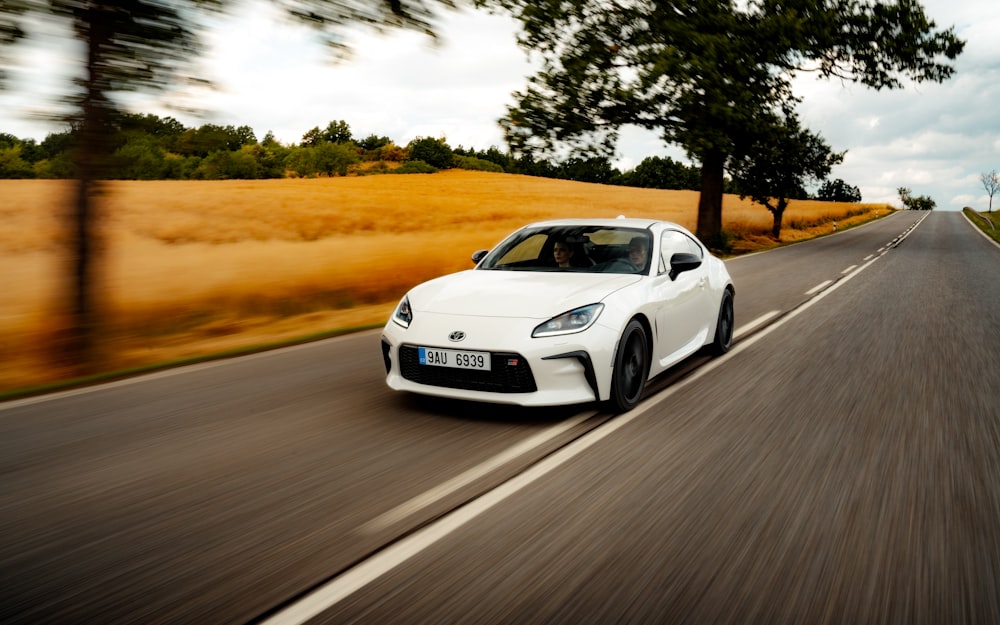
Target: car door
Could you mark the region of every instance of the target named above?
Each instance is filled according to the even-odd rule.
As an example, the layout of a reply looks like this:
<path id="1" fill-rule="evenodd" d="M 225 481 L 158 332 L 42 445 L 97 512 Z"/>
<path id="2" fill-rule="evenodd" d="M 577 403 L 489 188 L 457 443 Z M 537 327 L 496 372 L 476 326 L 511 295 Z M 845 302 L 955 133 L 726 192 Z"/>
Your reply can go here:
<path id="1" fill-rule="evenodd" d="M 661 370 L 672 365 L 700 348 L 705 342 L 712 320 L 708 310 L 708 277 L 703 251 L 700 245 L 683 232 L 667 229 L 661 233 L 657 273 L 653 283 L 653 291 L 657 304 L 655 318 L 656 322 L 655 357 Z M 670 259 L 676 253 L 694 254 L 703 260 L 700 267 L 671 276 Z"/>

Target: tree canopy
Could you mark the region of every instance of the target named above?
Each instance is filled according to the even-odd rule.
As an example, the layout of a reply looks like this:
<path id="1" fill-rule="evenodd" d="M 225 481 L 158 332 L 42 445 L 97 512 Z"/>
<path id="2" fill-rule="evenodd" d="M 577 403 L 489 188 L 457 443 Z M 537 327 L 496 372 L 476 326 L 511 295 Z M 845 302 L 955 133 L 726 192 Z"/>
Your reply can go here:
<path id="1" fill-rule="evenodd" d="M 387 164 L 421 161 L 427 166 L 408 165 L 402 172 L 428 173 L 453 167 L 638 187 L 698 190 L 698 167 L 655 156 L 645 158 L 635 169 L 618 170 L 607 157 L 576 158 L 554 161 L 517 156 L 494 145 L 484 150 L 450 146 L 445 139 L 420 137 L 400 146 L 389 137 L 373 134 L 360 139 L 353 139 L 349 124 L 343 120 L 331 121 L 323 132 L 318 125 L 305 133 L 298 144 L 281 144 L 269 130 L 258 143 L 250 126 L 207 124 L 190 128 L 175 119 L 148 114 L 116 113 L 107 129 L 111 154 L 101 179 L 151 180 L 156 179 L 251 179 L 343 175 L 347 173 L 396 173 L 401 170 Z M 0 132 L 0 178 L 73 178 L 77 173 L 72 155 L 79 142 L 79 128 L 70 127 L 67 131 L 49 134 L 41 143 Z"/>
<path id="2" fill-rule="evenodd" d="M 897 191 L 905 208 L 909 210 L 914 210 L 929 211 L 936 209 L 936 202 L 928 196 L 913 196 L 911 188 L 899 187 Z"/>
<path id="3" fill-rule="evenodd" d="M 719 241 L 724 169 L 733 152 L 769 132 L 780 134 L 780 125 L 768 121 L 786 118 L 797 104 L 792 81 L 799 72 L 814 72 L 821 76 L 857 82 L 877 89 L 903 87 L 903 79 L 943 81 L 955 71 L 948 61 L 955 59 L 964 46 L 951 29 L 940 31 L 915 0 L 901 0 L 891 3 L 842 0 L 637 0 L 565 2 L 561 0 L 479 0 L 479 4 L 508 10 L 521 24 L 520 45 L 541 57 L 541 67 L 502 118 L 509 146 L 518 151 L 555 151 L 565 147 L 599 154 L 612 152 L 621 126 L 635 125 L 659 132 L 665 142 L 681 145 L 703 167 L 697 232 L 709 244 Z"/>
<path id="4" fill-rule="evenodd" d="M 159 91 L 179 80 L 193 79 L 188 73 L 201 51 L 199 35 L 204 12 L 249 6 L 215 0 L 95 0 L 8 0 L 0 4 L 0 68 L 8 47 L 24 38 L 37 19 L 65 22 L 80 45 L 82 77 L 73 83 L 75 89 L 67 97 L 73 109 L 67 120 L 78 128 L 78 141 L 70 157 L 78 183 L 71 219 L 72 290 L 66 308 L 69 325 L 65 333 L 65 364 L 86 373 L 94 359 L 96 318 L 91 285 L 93 281 L 94 217 L 98 183 L 112 160 L 111 127 L 116 113 L 121 109 L 116 97 L 127 91 Z M 344 50 L 343 28 L 360 25 L 376 29 L 409 28 L 434 36 L 434 8 L 455 6 L 452 0 L 374 0 L 366 3 L 353 0 L 275 0 L 284 11 L 316 28 L 336 51 Z"/>
<path id="5" fill-rule="evenodd" d="M 773 217 L 772 237 L 779 240 L 783 214 L 791 199 L 802 199 L 808 197 L 805 187 L 808 182 L 822 180 L 830 173 L 832 167 L 843 160 L 843 153 L 834 153 L 821 137 L 801 127 L 796 115 L 790 115 L 782 120 L 770 120 L 767 132 L 753 138 L 748 138 L 737 145 L 730 159 L 730 168 L 741 197 L 749 197 L 769 210 Z"/>
<path id="6" fill-rule="evenodd" d="M 832 181 L 827 181 L 822 184 L 817 191 L 816 195 L 816 199 L 834 202 L 860 202 L 862 199 L 862 195 L 858 187 L 850 185 L 840 178 Z"/>

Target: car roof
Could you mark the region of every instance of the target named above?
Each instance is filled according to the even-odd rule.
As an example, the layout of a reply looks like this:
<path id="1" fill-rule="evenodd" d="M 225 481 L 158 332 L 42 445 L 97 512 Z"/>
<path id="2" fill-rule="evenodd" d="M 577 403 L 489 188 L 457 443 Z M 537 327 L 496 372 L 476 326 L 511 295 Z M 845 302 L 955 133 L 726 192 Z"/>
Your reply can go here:
<path id="1" fill-rule="evenodd" d="M 636 228 L 647 229 L 657 224 L 672 225 L 676 225 L 669 222 L 665 222 L 658 220 L 639 218 L 631 218 L 620 217 L 616 218 L 576 219 L 568 219 L 550 220 L 533 223 L 525 227 L 549 227 L 572 226 L 594 226 L 614 228 L 614 227 L 625 228 Z"/>

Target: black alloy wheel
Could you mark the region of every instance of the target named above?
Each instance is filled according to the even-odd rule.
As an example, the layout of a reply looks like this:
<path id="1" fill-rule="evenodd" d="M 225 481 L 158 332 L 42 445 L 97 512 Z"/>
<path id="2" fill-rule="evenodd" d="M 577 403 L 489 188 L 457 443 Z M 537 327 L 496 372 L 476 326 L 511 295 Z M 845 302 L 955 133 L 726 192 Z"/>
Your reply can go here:
<path id="1" fill-rule="evenodd" d="M 633 318 L 629 323 L 623 333 L 616 356 L 612 382 L 611 405 L 615 412 L 627 412 L 636 406 L 641 399 L 649 370 L 648 353 L 648 338 L 642 324 Z"/>
<path id="2" fill-rule="evenodd" d="M 728 288 L 724 292 L 720 306 L 715 336 L 712 346 L 712 351 L 717 355 L 722 355 L 729 351 L 733 343 L 734 325 L 734 306 L 732 293 Z"/>

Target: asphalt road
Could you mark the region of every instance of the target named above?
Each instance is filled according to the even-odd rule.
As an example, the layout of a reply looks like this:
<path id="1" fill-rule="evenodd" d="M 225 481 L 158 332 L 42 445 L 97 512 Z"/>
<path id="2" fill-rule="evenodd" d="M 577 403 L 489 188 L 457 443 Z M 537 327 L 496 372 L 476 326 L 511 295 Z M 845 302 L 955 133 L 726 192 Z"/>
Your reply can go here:
<path id="1" fill-rule="evenodd" d="M 1000 623 L 1000 252 L 957 213 L 902 213 L 856 230 L 728 262 L 737 288 L 737 343 L 730 355 L 716 359 L 697 356 L 662 377 L 636 411 L 612 418 L 595 406 L 533 411 L 392 394 L 384 387 L 377 331 L 78 391 L 0 404 L 0 623 Z"/>

